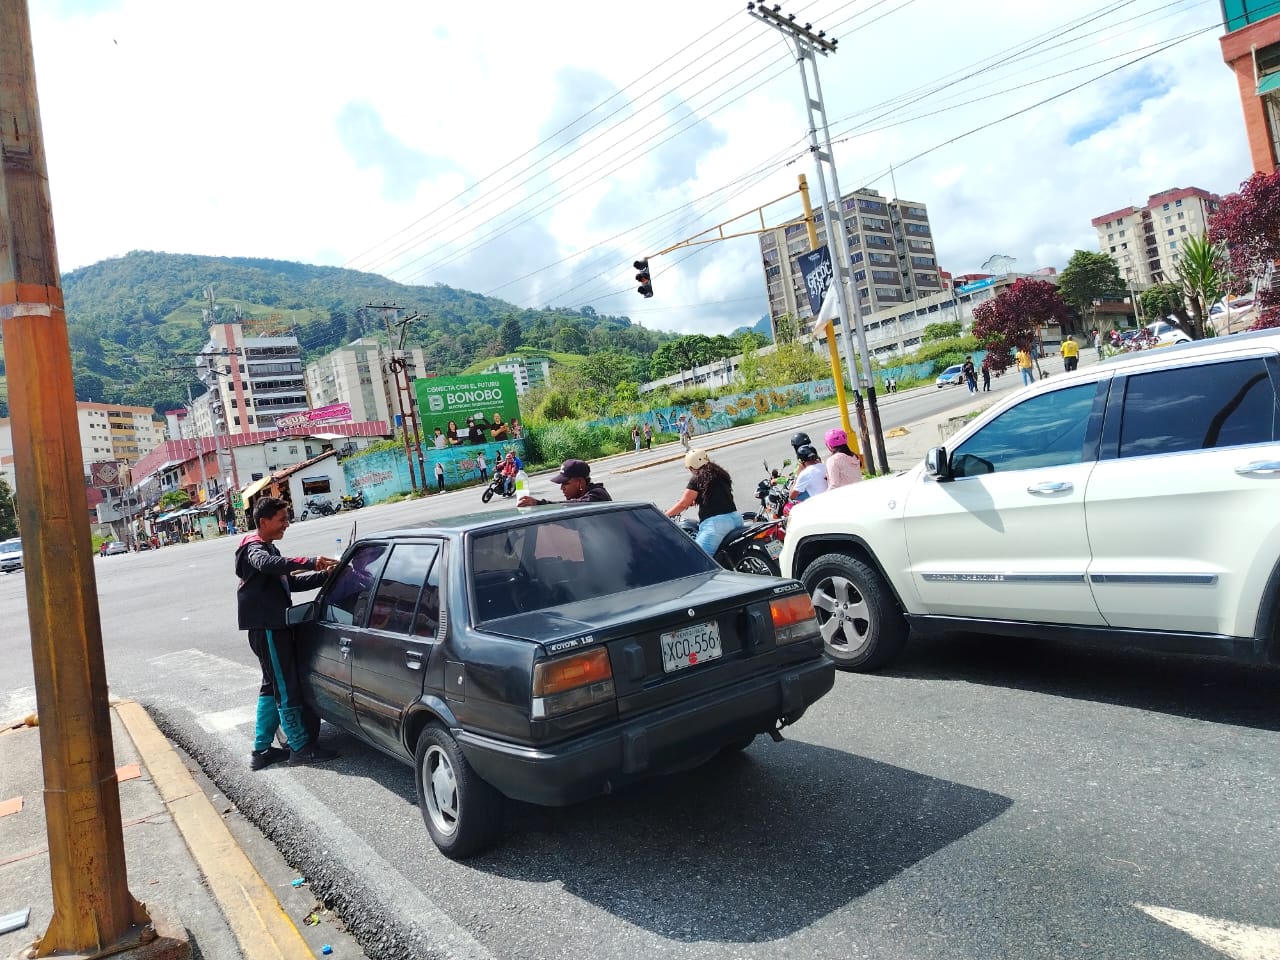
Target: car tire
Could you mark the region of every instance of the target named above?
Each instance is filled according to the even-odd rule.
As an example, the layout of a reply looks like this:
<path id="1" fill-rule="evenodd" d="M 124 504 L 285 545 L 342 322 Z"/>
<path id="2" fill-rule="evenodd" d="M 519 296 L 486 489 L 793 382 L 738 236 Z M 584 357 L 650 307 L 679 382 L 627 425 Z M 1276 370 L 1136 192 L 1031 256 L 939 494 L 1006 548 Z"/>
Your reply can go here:
<path id="1" fill-rule="evenodd" d="M 438 849 L 449 859 L 464 859 L 482 851 L 496 841 L 502 822 L 503 796 L 472 769 L 452 735 L 441 725 L 433 723 L 426 726 L 419 737 L 415 754 L 415 773 L 418 801 L 427 830 Z"/>
<path id="2" fill-rule="evenodd" d="M 839 669 L 862 672 L 874 671 L 886 665 L 898 655 L 907 640 L 908 627 L 898 602 L 881 574 L 868 564 L 842 553 L 831 553 L 819 557 L 805 568 L 800 578 L 812 597 L 823 637 L 825 651 Z"/>
<path id="3" fill-rule="evenodd" d="M 757 738 L 758 734 L 750 734 L 739 738 L 730 742 L 722 747 L 718 753 L 722 756 L 729 756 L 739 754 L 748 749 Z"/>
<path id="4" fill-rule="evenodd" d="M 779 568 L 766 549 L 753 545 L 742 553 L 734 563 L 733 569 L 739 572 L 765 576 L 778 576 L 780 572 Z"/>
<path id="5" fill-rule="evenodd" d="M 492 487 L 488 487 L 482 494 L 482 502 L 486 504 L 491 501 L 492 497 L 494 496 L 494 492 Z"/>

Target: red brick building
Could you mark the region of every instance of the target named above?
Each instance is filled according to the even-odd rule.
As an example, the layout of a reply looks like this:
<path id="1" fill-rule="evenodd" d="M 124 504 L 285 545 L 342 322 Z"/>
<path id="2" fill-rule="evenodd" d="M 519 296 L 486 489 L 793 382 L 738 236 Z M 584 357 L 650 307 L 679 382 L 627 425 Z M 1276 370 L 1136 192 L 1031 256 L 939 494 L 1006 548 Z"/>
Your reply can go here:
<path id="1" fill-rule="evenodd" d="M 1274 0 L 1220 0 L 1226 32 L 1220 41 L 1224 59 L 1236 75 L 1253 165 L 1256 171 L 1270 174 L 1275 172 L 1280 151 L 1280 13 Z"/>

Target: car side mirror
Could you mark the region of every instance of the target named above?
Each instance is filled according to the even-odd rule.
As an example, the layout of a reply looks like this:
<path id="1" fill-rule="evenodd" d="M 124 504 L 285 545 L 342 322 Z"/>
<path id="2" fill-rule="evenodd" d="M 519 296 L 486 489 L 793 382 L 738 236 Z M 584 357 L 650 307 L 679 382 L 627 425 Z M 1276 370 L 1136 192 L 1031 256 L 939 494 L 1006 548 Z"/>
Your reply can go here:
<path id="1" fill-rule="evenodd" d="M 314 621 L 317 617 L 317 601 L 312 600 L 289 607 L 286 613 L 286 622 L 290 627 Z"/>
<path id="2" fill-rule="evenodd" d="M 925 456 L 925 468 L 928 475 L 939 482 L 946 482 L 953 479 L 949 457 L 945 446 L 939 446 L 929 449 Z"/>

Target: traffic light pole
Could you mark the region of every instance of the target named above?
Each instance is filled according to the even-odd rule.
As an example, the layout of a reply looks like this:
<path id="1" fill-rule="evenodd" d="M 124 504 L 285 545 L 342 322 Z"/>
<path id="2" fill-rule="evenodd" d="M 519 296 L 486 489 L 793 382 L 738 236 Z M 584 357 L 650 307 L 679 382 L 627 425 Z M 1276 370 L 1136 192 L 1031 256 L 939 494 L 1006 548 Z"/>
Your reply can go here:
<path id="1" fill-rule="evenodd" d="M 843 213 L 843 206 L 815 56 L 835 52 L 838 41 L 826 38 L 824 30 L 813 33 L 810 24 L 799 25 L 793 15 L 784 18 L 776 9 L 752 2 L 746 6 L 750 15 L 785 34 L 794 42 L 809 119 L 810 150 L 815 159 L 819 192 L 829 242 L 835 253 L 841 317 L 840 333 L 852 384 L 869 467 L 873 473 L 888 473 L 889 469 L 871 369 L 871 357 L 861 316 L 860 299 L 857 286 L 853 281 L 848 239 Z M 860 377 L 849 336 L 850 327 L 855 331 L 863 369 Z M 867 407 L 864 415 L 859 384 L 864 384 L 867 392 Z M 878 468 L 873 461 L 868 427 L 874 439 Z M 831 205 L 827 189 L 828 173 L 836 203 Z M 813 97 L 810 93 L 809 65 L 813 72 Z M 819 127 L 823 133 L 821 145 L 818 136 Z M 838 230 L 839 242 L 834 242 L 834 235 Z"/>
<path id="2" fill-rule="evenodd" d="M 78 955 L 107 956 L 155 939 L 156 933 L 146 909 L 128 890 L 118 783 L 115 771 L 101 626 L 92 556 L 67 326 L 62 297 L 26 0 L 0 1 L 0 241 L 0 307 L 13 429 L 12 436 L 23 541 L 26 596 L 37 699 L 53 913 L 47 929 L 29 951 L 29 956 Z"/>

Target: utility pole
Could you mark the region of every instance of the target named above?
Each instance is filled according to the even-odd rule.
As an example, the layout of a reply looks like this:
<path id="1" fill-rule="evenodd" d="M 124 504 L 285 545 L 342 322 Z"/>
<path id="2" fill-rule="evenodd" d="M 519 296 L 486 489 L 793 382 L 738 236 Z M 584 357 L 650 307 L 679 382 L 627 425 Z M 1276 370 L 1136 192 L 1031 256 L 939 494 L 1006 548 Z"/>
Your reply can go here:
<path id="1" fill-rule="evenodd" d="M 407 466 L 412 489 L 415 493 L 420 491 L 410 442 L 409 423 L 405 413 L 400 373 L 402 368 L 393 365 L 391 371 L 395 379 L 395 391 L 400 415 Z M 384 303 L 379 305 L 366 304 L 366 308 L 382 311 L 388 339 L 388 347 L 391 351 L 392 338 L 390 314 L 401 309 L 398 305 Z M 425 492 L 427 488 L 425 473 L 422 478 L 421 490 Z"/>
<path id="2" fill-rule="evenodd" d="M 408 399 L 408 422 L 412 428 L 413 444 L 417 458 L 423 491 L 429 488 L 423 448 L 423 430 L 420 423 L 408 370 L 408 364 L 404 349 L 408 324 L 422 318 L 421 314 L 416 313 L 395 323 L 400 329 L 398 355 L 393 356 L 392 363 L 398 365 L 403 376 L 404 389 Z"/>
<path id="3" fill-rule="evenodd" d="M 109 955 L 155 939 L 157 933 L 146 910 L 128 889 L 118 782 L 116 777 L 101 627 L 84 488 L 68 335 L 61 287 L 26 0 L 2 0 L 0 7 L 0 306 L 12 417 L 14 454 L 23 536 L 26 595 L 38 709 L 53 914 L 47 929 L 31 949 L 31 955 Z"/>
<path id="4" fill-rule="evenodd" d="M 815 56 L 836 52 L 837 40 L 826 38 L 825 31 L 812 32 L 812 24 L 798 24 L 794 14 L 783 16 L 776 5 L 771 8 L 762 3 L 748 2 L 747 10 L 753 17 L 774 28 L 793 41 L 801 73 L 804 98 L 809 118 L 810 150 L 815 159 L 817 178 L 827 236 L 835 254 L 840 307 L 842 315 L 841 334 L 867 459 L 871 472 L 888 473 L 889 467 L 879 418 L 870 353 L 862 320 L 857 284 L 853 283 L 848 240 L 843 213 L 843 196 L 840 190 Z M 860 379 L 849 335 L 851 326 L 856 333 L 864 372 Z M 873 462 L 868 426 L 874 438 L 879 468 Z M 859 383 L 864 383 L 867 393 L 867 406 L 865 419 Z M 827 188 L 829 174 L 836 205 L 830 203 Z M 810 95 L 810 69 L 812 73 L 814 96 Z M 818 135 L 820 127 L 823 141 L 820 146 Z"/>

